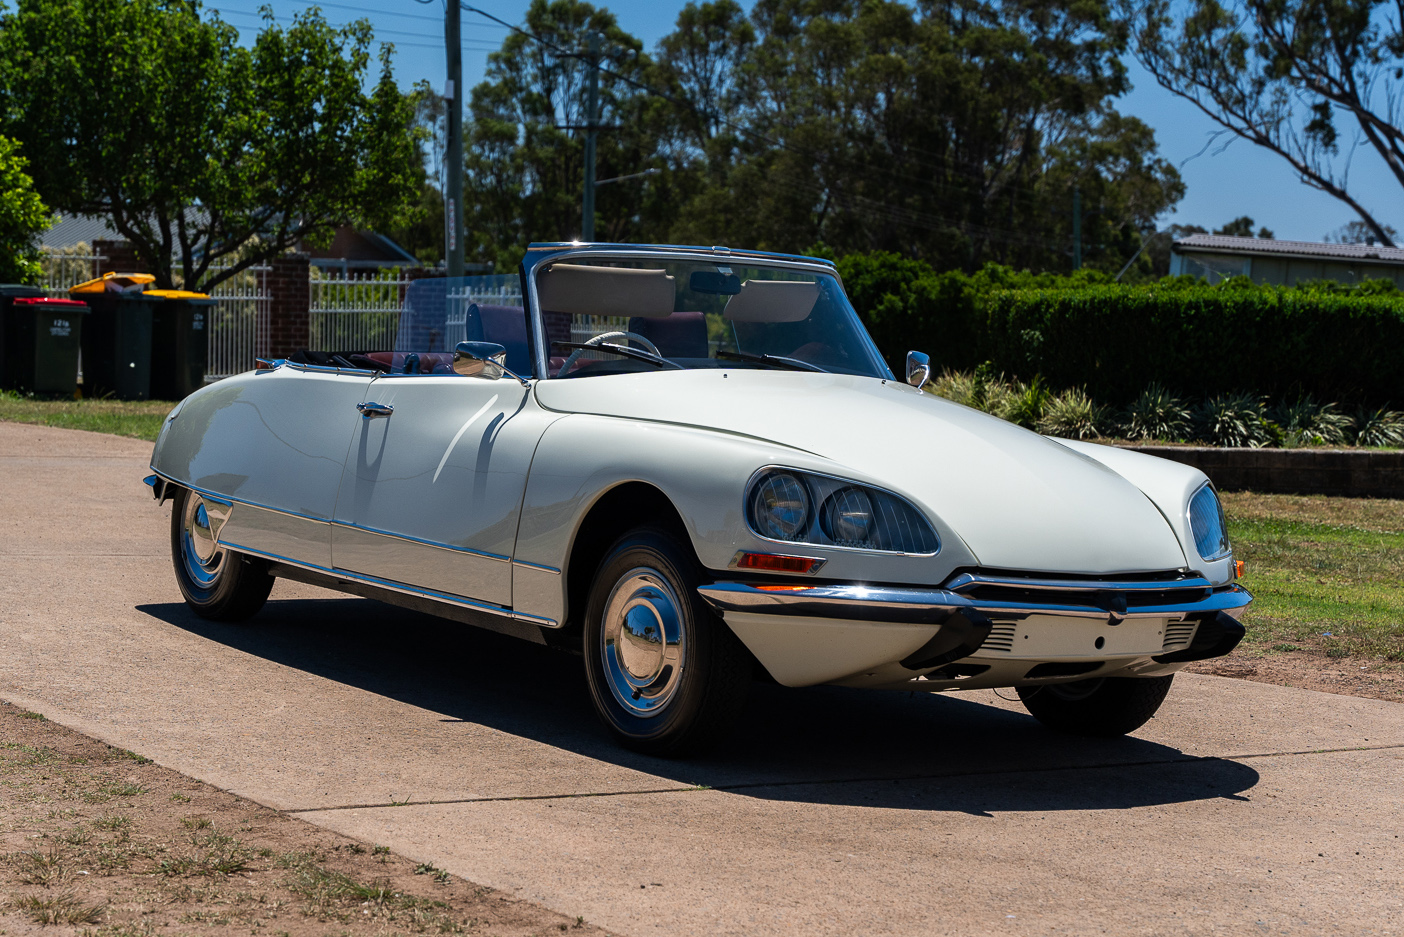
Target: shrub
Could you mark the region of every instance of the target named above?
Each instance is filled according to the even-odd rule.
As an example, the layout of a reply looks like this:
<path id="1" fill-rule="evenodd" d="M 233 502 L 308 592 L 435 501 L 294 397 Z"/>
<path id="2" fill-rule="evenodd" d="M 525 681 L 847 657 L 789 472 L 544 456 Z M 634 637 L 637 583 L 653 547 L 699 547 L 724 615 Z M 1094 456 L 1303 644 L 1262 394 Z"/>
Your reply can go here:
<path id="1" fill-rule="evenodd" d="M 1001 418 L 1028 428 L 1036 428 L 1043 417 L 1045 410 L 1053 397 L 1040 375 L 1035 375 L 1033 381 L 1027 384 L 1016 382 L 1011 385 L 1001 382 L 991 388 L 994 392 L 988 401 L 987 411 Z"/>
<path id="2" fill-rule="evenodd" d="M 1121 431 L 1128 439 L 1167 440 L 1178 440 L 1186 438 L 1191 430 L 1191 411 L 1183 400 L 1173 395 L 1159 384 L 1153 383 L 1127 407 L 1121 426 Z"/>
<path id="3" fill-rule="evenodd" d="M 1358 432 L 1355 441 L 1357 445 L 1375 447 L 1404 447 L 1404 413 L 1381 408 L 1373 411 L 1362 411 L 1357 418 Z"/>
<path id="4" fill-rule="evenodd" d="M 1273 438 L 1264 415 L 1264 404 L 1262 399 L 1249 394 L 1226 394 L 1213 397 L 1203 402 L 1194 412 L 1196 438 L 1213 446 L 1258 448 L 1269 444 Z"/>
<path id="5" fill-rule="evenodd" d="M 1101 436 L 1107 423 L 1106 408 L 1097 404 L 1081 389 L 1072 389 L 1049 399 L 1037 424 L 1038 431 L 1051 436 L 1074 439 L 1086 439 Z"/>
<path id="6" fill-rule="evenodd" d="M 1271 420 L 1276 429 L 1277 444 L 1287 448 L 1317 445 L 1344 445 L 1355 425 L 1353 418 L 1339 411 L 1334 403 L 1320 404 L 1309 396 L 1305 396 L 1292 403 L 1279 405 L 1271 411 Z"/>
<path id="7" fill-rule="evenodd" d="M 1026 380 L 1039 373 L 1053 386 L 1083 386 L 1095 400 L 1123 405 L 1135 399 L 1152 382 L 1179 396 L 1226 395 L 1246 386 L 1275 398 L 1304 396 L 1361 404 L 1404 398 L 1404 295 L 1339 294 L 1232 284 L 1230 288 L 1199 286 L 1177 288 L 1106 286 L 1064 289 L 998 290 L 969 300 L 979 320 L 972 330 L 978 347 L 971 350 L 1011 378 Z"/>

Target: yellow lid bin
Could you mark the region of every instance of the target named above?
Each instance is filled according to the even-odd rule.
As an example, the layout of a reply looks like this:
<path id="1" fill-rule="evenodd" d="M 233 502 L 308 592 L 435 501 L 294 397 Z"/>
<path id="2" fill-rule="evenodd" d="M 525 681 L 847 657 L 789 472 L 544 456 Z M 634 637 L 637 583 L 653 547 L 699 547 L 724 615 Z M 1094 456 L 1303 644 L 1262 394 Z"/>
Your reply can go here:
<path id="1" fill-rule="evenodd" d="M 206 299 L 210 298 L 207 294 L 183 290 L 170 289 L 172 290 L 145 290 L 145 295 L 170 300 Z"/>
<path id="2" fill-rule="evenodd" d="M 76 285 L 69 289 L 70 294 L 117 293 L 142 292 L 146 285 L 153 283 L 155 279 L 154 275 L 143 273 L 130 273 L 122 274 L 110 272 L 99 278 Z"/>

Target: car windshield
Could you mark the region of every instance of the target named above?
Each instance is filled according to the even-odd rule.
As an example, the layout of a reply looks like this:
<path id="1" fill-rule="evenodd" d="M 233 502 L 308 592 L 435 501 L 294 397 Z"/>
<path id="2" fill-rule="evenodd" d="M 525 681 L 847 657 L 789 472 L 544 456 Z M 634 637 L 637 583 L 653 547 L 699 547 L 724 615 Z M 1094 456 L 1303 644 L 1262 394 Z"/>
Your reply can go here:
<path id="1" fill-rule="evenodd" d="M 888 377 L 885 366 L 835 276 L 754 262 L 673 260 L 667 257 L 609 259 L 586 255 L 542 263 L 536 273 L 536 290 L 549 342 L 550 377 L 572 378 L 663 369 L 738 368 L 831 372 L 876 377 Z"/>

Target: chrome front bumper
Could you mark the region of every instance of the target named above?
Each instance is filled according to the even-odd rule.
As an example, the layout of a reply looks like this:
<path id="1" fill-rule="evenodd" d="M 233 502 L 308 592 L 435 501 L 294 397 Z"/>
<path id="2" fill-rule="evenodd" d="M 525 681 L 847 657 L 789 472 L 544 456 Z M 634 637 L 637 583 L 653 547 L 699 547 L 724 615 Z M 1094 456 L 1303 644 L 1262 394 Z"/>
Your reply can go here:
<path id="1" fill-rule="evenodd" d="M 1046 591 L 1050 597 L 1061 593 L 1079 597 L 1096 592 L 1104 600 L 1093 603 L 1074 601 L 1013 601 L 1003 598 L 982 598 L 964 591 L 974 582 L 984 586 L 1008 583 L 987 577 L 961 583 L 956 578 L 948 589 L 905 586 L 869 586 L 853 584 L 767 585 L 722 581 L 698 587 L 698 592 L 717 611 L 893 623 L 939 624 L 953 614 L 971 611 L 996 619 L 1022 618 L 1034 615 L 1119 620 L 1142 618 L 1180 619 L 1224 612 L 1235 618 L 1254 600 L 1250 592 L 1238 585 L 1214 588 L 1205 580 L 1145 583 L 1096 582 L 1078 583 L 1075 590 L 1064 580 L 1017 580 L 1019 585 Z M 1190 601 L 1142 604 L 1126 600 L 1136 592 L 1199 591 L 1203 593 Z"/>

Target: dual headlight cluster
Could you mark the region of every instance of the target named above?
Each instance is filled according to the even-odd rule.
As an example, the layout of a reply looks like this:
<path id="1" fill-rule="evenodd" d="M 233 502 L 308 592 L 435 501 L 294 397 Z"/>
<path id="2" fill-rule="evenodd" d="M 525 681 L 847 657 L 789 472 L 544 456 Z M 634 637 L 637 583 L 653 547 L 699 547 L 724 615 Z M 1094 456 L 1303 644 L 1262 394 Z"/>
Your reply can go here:
<path id="1" fill-rule="evenodd" d="M 910 554 L 933 554 L 939 550 L 939 538 L 929 521 L 909 503 L 890 492 L 838 478 L 785 469 L 771 469 L 758 476 L 752 484 L 747 497 L 747 519 L 754 533 L 769 540 Z"/>
<path id="2" fill-rule="evenodd" d="M 1219 560 L 1231 555 L 1231 550 L 1225 517 L 1219 499 L 1210 484 L 1206 483 L 1191 497 L 1188 509 L 1189 518 L 1197 552 L 1206 562 Z"/>

